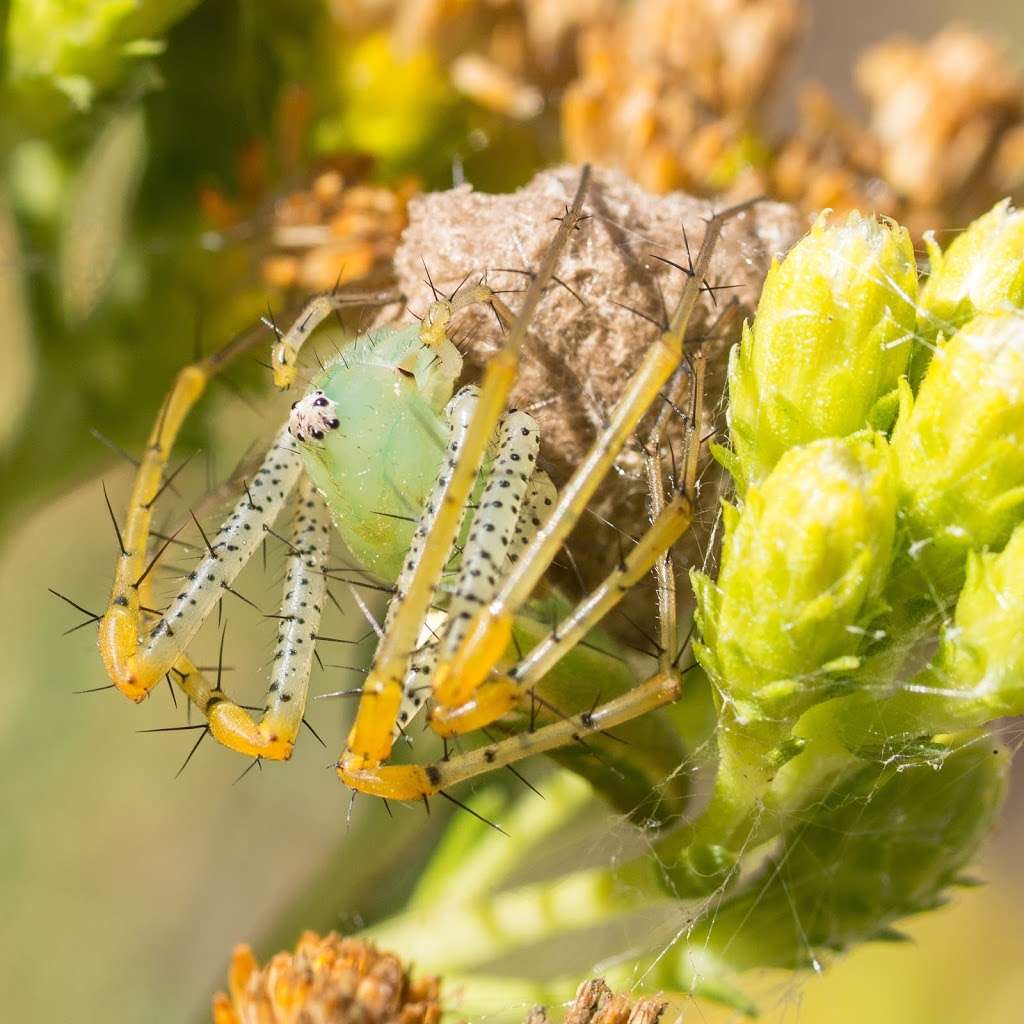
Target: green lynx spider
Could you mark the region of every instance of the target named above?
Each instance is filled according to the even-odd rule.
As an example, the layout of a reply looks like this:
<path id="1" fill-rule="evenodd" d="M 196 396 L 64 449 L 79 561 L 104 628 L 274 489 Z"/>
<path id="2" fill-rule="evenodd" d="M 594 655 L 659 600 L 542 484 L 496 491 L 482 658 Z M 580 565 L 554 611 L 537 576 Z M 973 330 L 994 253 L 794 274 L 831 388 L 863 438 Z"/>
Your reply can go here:
<path id="1" fill-rule="evenodd" d="M 345 348 L 296 403 L 259 469 L 177 597 L 157 616 L 148 611 L 153 559 L 147 563 L 152 507 L 163 486 L 174 438 L 211 377 L 253 340 L 245 337 L 180 373 L 158 417 L 134 483 L 110 602 L 100 622 L 99 645 L 109 677 L 125 695 L 138 702 L 167 673 L 206 716 L 211 734 L 229 748 L 256 758 L 287 759 L 301 725 L 326 584 L 324 575 L 332 520 L 353 555 L 396 585 L 347 744 L 336 768 L 341 779 L 356 790 L 397 800 L 418 800 L 485 771 L 572 744 L 583 735 L 610 729 L 677 698 L 681 681 L 667 654 L 651 677 L 597 707 L 429 765 L 386 765 L 399 727 L 426 702 L 430 728 L 445 738 L 486 727 L 528 701 L 537 682 L 609 613 L 625 592 L 656 566 L 671 580 L 665 553 L 690 525 L 696 458 L 689 458 L 685 484 L 667 502 L 661 497 L 660 464 L 648 467 L 653 479 L 650 528 L 614 571 L 521 659 L 507 659 L 514 623 L 637 424 L 681 365 L 686 328 L 724 220 L 740 207 L 712 218 L 667 329 L 641 360 L 596 442 L 559 495 L 536 463 L 538 428 L 530 416 L 507 407 L 529 321 L 581 216 L 589 175 L 585 168 L 573 198 L 515 315 L 482 283 L 435 301 L 421 323 L 365 334 Z M 184 653 L 190 641 L 289 501 L 294 509 L 290 555 L 266 706 L 259 723 L 200 672 Z M 473 302 L 490 304 L 505 329 L 503 345 L 488 363 L 480 387 L 454 391 L 462 360 L 445 331 L 452 314 Z M 313 298 L 273 347 L 274 384 L 286 389 L 296 381 L 298 353 L 318 324 L 353 297 L 332 293 Z M 424 626 L 455 544 L 462 541 L 460 567 L 448 594 L 444 623 L 432 632 Z M 424 510 L 415 526 L 378 512 L 395 505 L 394 482 Z M 673 594 L 661 587 L 662 636 L 675 637 Z M 463 524 L 467 507 L 476 508 L 468 527 Z"/>

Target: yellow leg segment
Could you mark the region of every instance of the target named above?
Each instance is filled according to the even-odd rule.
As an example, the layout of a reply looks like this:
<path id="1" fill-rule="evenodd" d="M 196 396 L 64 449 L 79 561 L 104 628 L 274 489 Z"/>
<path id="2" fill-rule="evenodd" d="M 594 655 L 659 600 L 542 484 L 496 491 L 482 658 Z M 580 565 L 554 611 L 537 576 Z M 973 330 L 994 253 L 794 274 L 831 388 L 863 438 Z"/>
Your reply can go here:
<path id="1" fill-rule="evenodd" d="M 429 719 L 432 729 L 440 735 L 448 737 L 478 729 L 494 722 L 519 704 L 525 692 L 534 685 L 566 654 L 574 648 L 657 563 L 692 523 L 692 506 L 686 495 L 677 495 L 663 509 L 655 522 L 619 566 L 573 610 L 571 614 L 535 646 L 526 657 L 511 669 L 507 677 L 482 682 L 467 700 L 452 706 L 439 703 L 432 708 Z M 481 661 L 470 665 L 463 679 L 470 678 L 483 667 Z"/>
<path id="2" fill-rule="evenodd" d="M 385 306 L 402 300 L 401 296 L 393 293 L 381 294 L 366 294 L 331 292 L 314 297 L 306 304 L 284 333 L 278 332 L 277 341 L 270 350 L 274 385 L 282 390 L 293 386 L 298 373 L 298 358 L 302 348 L 322 322 L 333 313 L 348 306 Z M 276 325 L 269 323 L 272 328 L 276 331 Z"/>
<path id="3" fill-rule="evenodd" d="M 120 691 L 134 701 L 141 701 L 164 674 L 168 666 L 148 663 L 139 657 L 140 628 L 143 615 L 139 593 L 146 567 L 153 507 L 164 483 L 164 477 L 176 438 L 186 417 L 203 393 L 210 379 L 232 361 L 261 340 L 264 330 L 255 328 L 241 334 L 220 350 L 180 371 L 164 402 L 150 435 L 132 487 L 127 516 L 120 535 L 122 551 L 117 562 L 110 600 L 99 625 L 99 648 L 108 676 Z"/>
<path id="4" fill-rule="evenodd" d="M 632 690 L 590 712 L 568 717 L 531 732 L 523 733 L 452 758 L 427 765 L 381 765 L 354 770 L 339 766 L 338 774 L 344 783 L 362 792 L 387 799 L 415 800 L 430 796 L 476 776 L 530 757 L 564 747 L 576 742 L 585 742 L 587 735 L 607 730 L 674 701 L 680 696 L 680 683 L 674 673 L 659 673 Z"/>
<path id="5" fill-rule="evenodd" d="M 496 598 L 476 615 L 460 651 L 448 661 L 442 661 L 435 676 L 434 699 L 441 706 L 453 709 L 470 699 L 474 690 L 493 668 L 504 649 L 498 638 L 509 629 L 512 618 L 525 604 L 585 510 L 598 486 L 612 467 L 620 451 L 682 360 L 687 325 L 703 284 L 713 249 L 726 219 L 750 206 L 744 203 L 710 220 L 693 270 L 685 284 L 668 329 L 648 351 L 615 406 L 608 423 L 561 494 L 555 508 L 503 584 Z"/>
<path id="6" fill-rule="evenodd" d="M 573 228 L 578 223 L 590 173 L 585 170 L 571 209 L 560 225 L 500 351 L 488 363 L 473 416 L 442 495 L 419 559 L 405 588 L 395 598 L 398 603 L 364 684 L 357 715 L 338 769 L 353 778 L 380 765 L 391 753 L 394 723 L 401 705 L 402 686 L 421 627 L 447 562 L 486 448 L 506 407 L 509 394 L 518 372 L 519 351 L 532 315 L 555 270 L 556 263 Z"/>
<path id="7" fill-rule="evenodd" d="M 132 489 L 128 515 L 121 537 L 123 551 L 118 560 L 110 602 L 100 622 L 99 643 L 101 655 L 110 678 L 122 693 L 136 701 L 142 700 L 163 674 L 145 673 L 136 663 L 140 621 L 138 582 L 144 571 L 154 500 L 160 488 L 174 441 L 187 414 L 203 392 L 209 376 L 206 368 L 199 364 L 187 367 L 180 372 L 152 431 Z"/>
<path id="8" fill-rule="evenodd" d="M 241 335 L 219 351 L 180 371 L 162 407 L 151 433 L 132 488 L 128 514 L 121 537 L 122 552 L 117 563 L 110 601 L 99 625 L 99 647 L 108 675 L 121 692 L 135 701 L 141 701 L 164 673 L 145 672 L 135 663 L 141 617 L 139 591 L 149 540 L 152 511 L 174 443 L 186 416 L 202 394 L 209 378 L 260 339 L 261 331 L 251 330 Z"/>
<path id="9" fill-rule="evenodd" d="M 326 592 L 326 579 L 322 570 L 329 554 L 329 514 L 310 479 L 304 477 L 295 492 L 291 537 L 292 548 L 285 569 L 286 576 L 269 688 L 261 720 L 255 721 L 248 710 L 233 702 L 218 685 L 213 686 L 185 655 L 178 655 L 168 674 L 207 719 L 211 735 L 224 746 L 246 756 L 282 760 L 290 758 L 303 720 L 314 646 Z M 143 585 L 148 591 L 148 579 Z"/>
<path id="10" fill-rule="evenodd" d="M 286 740 L 283 728 L 270 740 L 271 733 L 263 735 L 244 709 L 233 703 L 219 686 L 211 683 L 186 655 L 178 655 L 167 674 L 199 711 L 207 718 L 211 733 L 219 742 L 233 750 L 248 756 L 258 756 L 276 760 L 288 759 L 293 745 Z M 152 579 L 148 576 L 139 586 L 139 601 L 146 606 L 150 606 L 152 595 Z M 142 622 L 148 625 L 156 618 L 151 613 L 143 613 Z"/>

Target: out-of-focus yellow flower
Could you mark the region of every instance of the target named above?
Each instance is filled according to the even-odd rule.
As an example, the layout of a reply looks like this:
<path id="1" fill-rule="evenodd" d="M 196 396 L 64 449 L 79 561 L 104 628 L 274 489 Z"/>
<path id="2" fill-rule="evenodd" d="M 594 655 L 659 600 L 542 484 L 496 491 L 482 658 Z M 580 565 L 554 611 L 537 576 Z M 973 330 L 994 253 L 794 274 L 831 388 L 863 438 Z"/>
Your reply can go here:
<path id="1" fill-rule="evenodd" d="M 421 48 L 411 52 L 400 52 L 387 32 L 375 32 L 359 40 L 340 56 L 338 90 L 341 111 L 337 119 L 322 122 L 316 142 L 322 150 L 346 150 L 373 154 L 385 164 L 402 165 L 426 149 L 452 111 L 458 99 L 434 50 Z"/>

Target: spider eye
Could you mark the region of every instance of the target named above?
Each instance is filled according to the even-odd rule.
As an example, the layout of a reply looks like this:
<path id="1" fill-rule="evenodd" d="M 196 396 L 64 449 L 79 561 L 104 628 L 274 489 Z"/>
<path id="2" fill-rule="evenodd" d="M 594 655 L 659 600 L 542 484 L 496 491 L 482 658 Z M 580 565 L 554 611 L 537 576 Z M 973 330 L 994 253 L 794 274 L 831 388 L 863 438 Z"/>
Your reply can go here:
<path id="1" fill-rule="evenodd" d="M 310 432 L 312 437 L 317 440 L 323 440 L 324 434 L 320 429 L 314 429 Z"/>
<path id="2" fill-rule="evenodd" d="M 338 418 L 334 418 L 329 420 L 327 424 L 331 429 L 336 429 L 340 426 L 340 422 Z"/>
<path id="3" fill-rule="evenodd" d="M 321 396 L 315 399 L 313 403 L 314 407 L 325 407 L 328 405 L 328 401 L 326 397 Z"/>

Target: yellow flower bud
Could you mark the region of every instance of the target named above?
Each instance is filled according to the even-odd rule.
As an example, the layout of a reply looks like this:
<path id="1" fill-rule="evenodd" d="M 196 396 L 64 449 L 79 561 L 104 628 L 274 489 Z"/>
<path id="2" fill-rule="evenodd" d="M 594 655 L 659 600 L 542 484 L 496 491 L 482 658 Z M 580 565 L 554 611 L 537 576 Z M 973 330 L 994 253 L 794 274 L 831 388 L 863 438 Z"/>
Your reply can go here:
<path id="1" fill-rule="evenodd" d="M 891 395 L 908 362 L 916 328 L 917 272 L 910 234 L 897 224 L 853 213 L 841 225 L 827 226 L 822 216 L 808 235 L 769 271 L 752 326 L 746 325 L 740 346 L 732 351 L 729 373 L 729 422 L 734 454 L 726 459 L 741 491 L 763 479 L 788 448 L 824 437 L 843 437 L 877 422 L 880 401 Z"/>
<path id="2" fill-rule="evenodd" d="M 837 675 L 852 672 L 867 623 L 882 609 L 878 599 L 891 565 L 896 511 L 895 479 L 889 447 L 882 435 L 864 430 L 845 439 L 823 439 L 787 452 L 763 484 L 750 490 L 742 511 L 729 510 L 718 583 L 695 573 L 702 643 L 698 655 L 722 691 L 736 701 L 771 707 L 773 715 L 791 715 L 829 694 Z"/>
<path id="3" fill-rule="evenodd" d="M 953 241 L 944 254 L 932 235 L 925 236 L 932 271 L 921 291 L 918 319 L 923 349 L 915 360 L 916 377 L 920 376 L 940 335 L 947 339 L 961 326 L 979 312 L 997 312 L 1010 308 L 1024 308 L 1024 211 L 1015 210 L 1009 199 L 1004 199 L 983 216 L 977 219 Z"/>
<path id="4" fill-rule="evenodd" d="M 1002 553 L 971 554 L 968 564 L 967 579 L 957 604 L 954 623 L 944 637 L 935 665 L 928 670 L 931 685 L 936 686 L 957 718 L 967 717 L 966 725 L 982 724 L 997 717 L 1024 714 L 1024 526 L 1017 527 Z M 951 690 L 961 692 L 968 701 L 949 695 Z"/>
<path id="5" fill-rule="evenodd" d="M 979 315 L 961 328 L 933 358 L 915 399 L 906 385 L 902 390 L 900 415 L 891 441 L 897 460 L 903 518 L 908 530 L 911 553 L 934 587 L 943 593 L 955 593 L 962 581 L 967 551 L 1003 547 L 1024 512 L 1024 311 Z"/>

